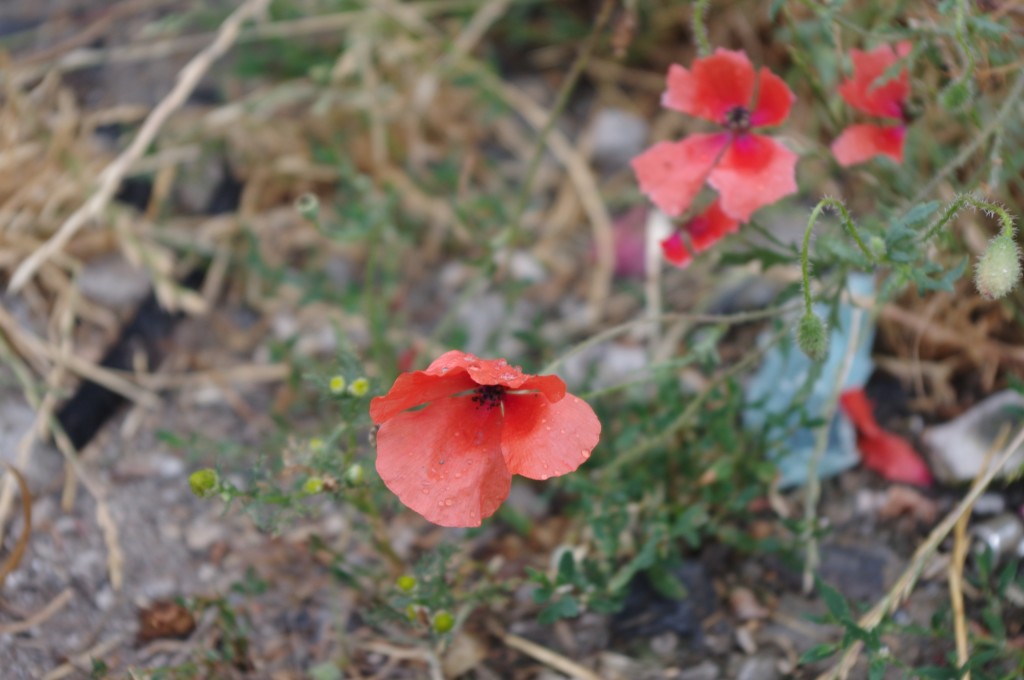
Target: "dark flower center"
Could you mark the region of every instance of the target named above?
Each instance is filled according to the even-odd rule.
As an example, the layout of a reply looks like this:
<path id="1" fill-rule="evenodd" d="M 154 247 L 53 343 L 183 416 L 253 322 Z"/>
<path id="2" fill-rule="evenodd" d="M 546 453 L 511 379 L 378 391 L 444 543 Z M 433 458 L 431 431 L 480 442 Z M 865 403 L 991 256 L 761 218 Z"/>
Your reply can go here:
<path id="1" fill-rule="evenodd" d="M 498 385 L 489 385 L 478 387 L 475 391 L 472 401 L 477 403 L 479 407 L 490 410 L 502 404 L 505 391 L 505 387 Z"/>
<path id="2" fill-rule="evenodd" d="M 751 118 L 749 110 L 745 107 L 741 106 L 735 106 L 726 112 L 725 117 L 724 126 L 734 132 L 745 132 L 749 130 L 751 123 Z"/>

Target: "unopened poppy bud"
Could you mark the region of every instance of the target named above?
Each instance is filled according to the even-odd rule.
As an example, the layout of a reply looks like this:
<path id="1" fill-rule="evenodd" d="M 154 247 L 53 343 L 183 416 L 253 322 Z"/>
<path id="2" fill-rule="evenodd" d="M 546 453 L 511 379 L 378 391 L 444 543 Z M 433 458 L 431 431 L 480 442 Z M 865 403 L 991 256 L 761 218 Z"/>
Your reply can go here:
<path id="1" fill-rule="evenodd" d="M 417 583 L 415 577 L 409 575 L 405 575 L 398 578 L 397 585 L 402 591 L 409 593 L 416 587 Z"/>
<path id="2" fill-rule="evenodd" d="M 324 489 L 324 483 L 322 479 L 316 477 L 312 477 L 307 479 L 302 488 L 303 492 L 310 495 L 318 494 Z"/>
<path id="3" fill-rule="evenodd" d="M 345 389 L 347 384 L 345 378 L 339 374 L 331 378 L 328 385 L 330 390 L 333 394 L 341 394 Z"/>
<path id="4" fill-rule="evenodd" d="M 876 259 L 881 259 L 885 257 L 887 253 L 887 247 L 884 239 L 876 235 L 870 237 L 868 244 L 869 250 Z"/>
<path id="5" fill-rule="evenodd" d="M 1011 233 L 1003 233 L 992 240 L 977 264 L 975 276 L 976 287 L 981 295 L 989 300 L 1001 298 L 1015 288 L 1021 277 L 1021 269 L 1019 249 Z"/>
<path id="6" fill-rule="evenodd" d="M 219 477 L 215 470 L 207 468 L 192 473 L 189 477 L 188 481 L 192 492 L 199 498 L 207 498 L 215 494 L 219 485 Z"/>
<path id="7" fill-rule="evenodd" d="M 798 324 L 796 334 L 797 343 L 801 350 L 811 359 L 815 361 L 821 361 L 826 357 L 828 348 L 828 334 L 824 321 L 814 313 L 807 312 L 803 315 Z"/>
<path id="8" fill-rule="evenodd" d="M 453 615 L 445 610 L 443 610 L 436 613 L 433 618 L 433 628 L 436 633 L 442 634 L 451 631 L 454 626 L 455 620 Z"/>
<path id="9" fill-rule="evenodd" d="M 366 395 L 369 390 L 370 384 L 367 378 L 361 377 L 352 382 L 349 388 L 349 392 L 356 397 L 362 397 Z"/>
<path id="10" fill-rule="evenodd" d="M 345 480 L 350 484 L 354 486 L 362 484 L 365 478 L 363 466 L 357 463 L 350 466 L 345 473 Z"/>
<path id="11" fill-rule="evenodd" d="M 295 207 L 301 216 L 312 222 L 317 222 L 319 218 L 319 210 L 320 206 L 317 196 L 311 193 L 305 193 L 298 197 L 295 202 Z"/>

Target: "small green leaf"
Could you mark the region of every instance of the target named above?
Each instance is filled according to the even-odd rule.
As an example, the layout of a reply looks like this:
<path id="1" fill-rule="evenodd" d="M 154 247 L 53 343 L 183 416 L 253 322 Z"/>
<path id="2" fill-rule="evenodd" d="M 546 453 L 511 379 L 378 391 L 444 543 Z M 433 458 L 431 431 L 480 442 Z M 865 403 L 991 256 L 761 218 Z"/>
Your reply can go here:
<path id="1" fill-rule="evenodd" d="M 547 625 L 564 618 L 571 618 L 579 615 L 579 606 L 577 601 L 572 595 L 566 595 L 554 601 L 542 610 L 537 618 L 540 624 Z"/>
<path id="2" fill-rule="evenodd" d="M 833 656 L 838 650 L 838 646 L 833 643 L 822 643 L 813 647 L 807 651 L 800 657 L 799 664 L 802 665 L 813 663 Z"/>
<path id="3" fill-rule="evenodd" d="M 576 573 L 574 556 L 571 550 L 565 550 L 562 555 L 559 561 L 558 571 L 556 579 L 558 585 L 572 583 Z"/>
<path id="4" fill-rule="evenodd" d="M 851 614 L 849 606 L 845 599 L 836 589 L 824 582 L 819 580 L 818 583 L 818 591 L 832 616 L 841 621 L 846 622 L 851 620 Z"/>

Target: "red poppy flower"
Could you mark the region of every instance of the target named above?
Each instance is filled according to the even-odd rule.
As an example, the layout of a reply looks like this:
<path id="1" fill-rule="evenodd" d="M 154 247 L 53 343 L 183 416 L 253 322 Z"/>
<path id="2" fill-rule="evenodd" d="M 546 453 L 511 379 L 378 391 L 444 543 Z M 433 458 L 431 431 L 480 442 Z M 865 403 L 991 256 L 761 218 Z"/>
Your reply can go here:
<path id="1" fill-rule="evenodd" d="M 598 442 L 602 426 L 588 403 L 566 392 L 565 383 L 555 375 L 538 376 L 526 374 L 503 360 L 485 360 L 457 351 L 449 351 L 434 361 L 426 370 L 401 374 L 385 396 L 372 399 L 369 415 L 378 423 L 376 468 L 385 485 L 408 507 L 438 525 L 454 527 L 480 526 L 482 519 L 493 514 L 509 494 L 512 474 L 542 480 L 574 471 L 587 459 Z"/>
<path id="2" fill-rule="evenodd" d="M 891 481 L 907 483 L 927 487 L 931 486 L 933 479 L 928 467 L 920 456 L 906 440 L 881 428 L 875 419 L 872 404 L 863 390 L 858 388 L 846 391 L 841 395 L 840 403 L 844 412 L 854 425 L 857 433 L 857 443 L 864 466 L 876 472 Z"/>
<path id="3" fill-rule="evenodd" d="M 719 200 L 715 200 L 705 211 L 693 218 L 680 230 L 660 242 L 665 258 L 674 265 L 684 267 L 691 261 L 692 255 L 707 250 L 727 234 L 737 231 L 740 223 L 723 212 Z M 688 233 L 693 251 L 692 253 L 682 237 L 683 230 Z"/>
<path id="4" fill-rule="evenodd" d="M 754 211 L 796 191 L 795 170 L 797 155 L 773 138 L 750 132 L 754 128 L 778 125 L 786 119 L 795 97 L 786 84 L 764 67 L 757 73 L 744 52 L 717 49 L 714 55 L 695 60 L 690 71 L 679 65 L 671 65 L 662 102 L 663 106 L 718 123 L 726 130 L 712 134 L 696 134 L 677 142 L 660 142 L 634 159 L 632 165 L 642 190 L 657 206 L 670 215 L 677 216 L 688 208 L 706 181 L 719 192 L 722 211 L 736 220 L 747 221 Z"/>
<path id="5" fill-rule="evenodd" d="M 894 46 L 882 45 L 869 52 L 853 49 L 850 54 L 854 69 L 853 76 L 840 85 L 839 91 L 844 100 L 854 108 L 870 115 L 899 120 L 899 125 L 856 124 L 844 130 L 831 146 L 833 154 L 843 167 L 863 162 L 879 155 L 887 156 L 900 163 L 903 159 L 903 146 L 906 128 L 905 104 L 910 92 L 909 75 L 905 68 L 894 78 L 878 85 L 876 81 L 896 62 L 910 53 L 911 47 L 910 42 L 904 41 Z"/>

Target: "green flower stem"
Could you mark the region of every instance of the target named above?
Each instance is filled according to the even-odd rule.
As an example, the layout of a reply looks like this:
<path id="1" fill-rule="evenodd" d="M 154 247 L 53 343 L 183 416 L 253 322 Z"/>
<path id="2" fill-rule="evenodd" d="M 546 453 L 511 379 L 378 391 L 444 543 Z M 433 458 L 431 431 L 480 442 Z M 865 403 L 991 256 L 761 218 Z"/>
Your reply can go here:
<path id="1" fill-rule="evenodd" d="M 624 334 L 644 324 L 671 321 L 687 321 L 697 324 L 722 324 L 731 325 L 766 319 L 783 315 L 798 308 L 793 302 L 764 309 L 723 315 L 691 313 L 670 313 L 657 316 L 637 319 L 614 326 L 592 336 L 576 345 L 566 353 L 553 360 L 541 370 L 539 374 L 549 374 L 571 357 L 591 347 Z"/>
<path id="2" fill-rule="evenodd" d="M 940 216 L 919 239 L 921 243 L 926 243 L 936 236 L 939 231 L 948 224 L 965 205 L 969 205 L 977 209 L 993 214 L 1001 221 L 1001 235 L 1008 238 L 1012 238 L 1014 234 L 1014 219 L 1003 207 L 991 202 L 981 200 L 970 194 L 961 194 L 954 198 Z"/>
<path id="3" fill-rule="evenodd" d="M 708 8 L 710 4 L 710 0 L 694 0 L 692 14 L 692 30 L 699 57 L 706 57 L 710 55 L 712 51 L 708 35 L 706 23 L 706 16 Z"/>
<path id="4" fill-rule="evenodd" d="M 876 258 L 867 247 L 859 236 L 858 231 L 843 203 L 837 199 L 830 197 L 826 197 L 821 199 L 812 211 L 806 227 L 802 245 L 801 256 L 802 288 L 805 309 L 805 313 L 812 314 L 812 299 L 810 289 L 809 260 L 809 251 L 810 237 L 814 226 L 817 220 L 826 209 L 831 208 L 839 213 L 844 231 L 853 239 L 869 262 L 876 263 Z"/>

